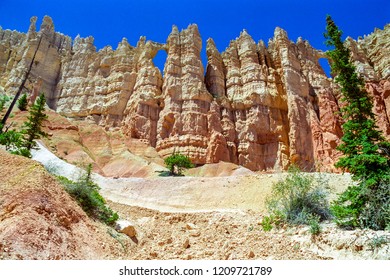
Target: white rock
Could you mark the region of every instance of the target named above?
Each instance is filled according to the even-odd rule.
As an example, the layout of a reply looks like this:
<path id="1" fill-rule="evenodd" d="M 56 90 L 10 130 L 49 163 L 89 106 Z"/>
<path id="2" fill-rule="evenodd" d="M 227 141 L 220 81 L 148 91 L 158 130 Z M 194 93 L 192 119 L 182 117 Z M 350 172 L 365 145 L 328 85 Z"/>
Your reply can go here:
<path id="1" fill-rule="evenodd" d="M 117 231 L 123 233 L 132 238 L 133 237 L 137 236 L 135 227 L 130 221 L 124 220 L 118 220 L 116 223 L 115 228 Z"/>

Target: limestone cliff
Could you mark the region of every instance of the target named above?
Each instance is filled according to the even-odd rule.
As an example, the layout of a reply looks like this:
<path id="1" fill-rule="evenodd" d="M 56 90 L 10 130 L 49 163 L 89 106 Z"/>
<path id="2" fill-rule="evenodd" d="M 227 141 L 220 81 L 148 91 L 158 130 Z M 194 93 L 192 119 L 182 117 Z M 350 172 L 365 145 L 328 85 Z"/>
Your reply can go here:
<path id="1" fill-rule="evenodd" d="M 33 67 L 26 87 L 32 91 L 40 91 L 45 92 L 49 106 L 54 107 L 57 101 L 54 95 L 57 86 L 62 64 L 61 61 L 64 55 L 71 52 L 72 41 L 70 37 L 61 34 L 54 31 L 54 27 L 51 17 L 45 16 L 38 33 L 35 28 L 37 17 L 31 17 L 30 26 L 27 34 L 23 34 L 15 31 L 4 30 L 0 30 L 0 49 L 3 49 L 0 55 L 1 66 L 0 67 L 0 80 L 6 91 L 10 93 L 16 92 L 19 87 L 27 69 L 30 64 L 36 50 L 37 51 Z"/>
<path id="2" fill-rule="evenodd" d="M 221 54 L 212 39 L 206 40 L 207 65 L 205 73 L 201 58 L 202 39 L 196 24 L 180 31 L 174 26 L 165 43 L 157 43 L 141 37 L 135 47 L 130 46 L 125 37 L 115 50 L 109 46 L 97 51 L 93 43 L 93 37 L 72 39 L 54 31 L 53 21 L 48 17 L 44 17 L 40 30 L 36 31 L 37 18 L 33 17 L 27 34 L 0 29 L 0 84 L 10 95 L 17 89 L 37 47 L 38 49 L 27 87 L 34 94 L 44 91 L 50 107 L 66 117 L 92 121 L 108 130 L 120 130 L 126 138 L 139 139 L 147 145 L 155 148 L 163 158 L 177 150 L 187 155 L 197 164 L 214 163 L 220 161 L 232 162 L 254 170 L 267 170 L 284 169 L 293 162 L 311 170 L 317 163 L 322 164 L 322 168 L 331 170 L 339 155 L 335 148 L 340 142 L 342 121 L 337 113 L 340 109 L 338 88 L 332 79 L 327 77 L 319 63 L 319 58 L 326 58 L 326 54 L 313 48 L 308 42 L 300 38 L 295 43 L 289 40 L 286 31 L 276 27 L 274 36 L 266 45 L 263 41 L 255 42 L 245 30 Z M 347 42 L 358 71 L 367 80 L 367 89 L 373 96 L 379 126 L 390 138 L 390 51 L 390 24 L 379 30 L 356 41 L 348 37 Z M 168 52 L 163 74 L 152 62 L 158 51 Z"/>

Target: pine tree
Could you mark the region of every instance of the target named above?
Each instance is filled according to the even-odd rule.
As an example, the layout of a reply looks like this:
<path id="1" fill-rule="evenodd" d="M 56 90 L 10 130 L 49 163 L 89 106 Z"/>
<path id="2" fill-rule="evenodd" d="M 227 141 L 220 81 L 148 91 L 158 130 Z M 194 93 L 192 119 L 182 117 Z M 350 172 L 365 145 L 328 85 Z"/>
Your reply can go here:
<path id="1" fill-rule="evenodd" d="M 28 102 L 27 98 L 27 94 L 26 93 L 22 95 L 18 101 L 18 106 L 19 110 L 24 111 L 28 110 L 27 109 Z"/>
<path id="2" fill-rule="evenodd" d="M 365 213 L 372 212 L 370 207 L 386 207 L 385 203 L 389 203 L 390 197 L 386 197 L 389 194 L 384 193 L 385 197 L 379 197 L 377 198 L 378 205 L 373 204 L 372 197 L 378 196 L 375 192 L 380 184 L 381 186 L 390 179 L 390 154 L 388 153 L 390 145 L 384 138 L 381 132 L 376 125 L 374 112 L 372 112 L 373 104 L 372 99 L 364 88 L 364 80 L 358 76 L 355 67 L 350 59 L 350 52 L 341 39 L 342 33 L 338 28 L 330 16 L 326 17 L 327 24 L 325 36 L 326 40 L 326 45 L 333 48 L 327 52 L 331 62 L 331 70 L 336 82 L 340 85 L 342 96 L 342 101 L 346 104 L 341 110 L 343 120 L 344 118 L 342 143 L 336 148 L 344 154 L 335 165 L 335 166 L 351 173 L 357 184 L 348 188 L 339 198 L 334 204 L 332 208 L 339 224 L 350 226 L 367 225 L 364 221 L 371 217 L 361 217 Z"/>
<path id="3" fill-rule="evenodd" d="M 327 32 L 325 36 L 327 39 L 326 44 L 329 46 L 334 46 L 334 49 L 327 52 L 332 61 L 331 67 L 333 75 L 337 75 L 335 81 L 340 85 L 342 94 L 342 101 L 346 102 L 346 106 L 341 109 L 344 121 L 342 143 L 338 148 L 345 156 L 340 159 L 336 166 L 349 171 L 358 179 L 370 180 L 374 185 L 385 173 L 389 171 L 389 156 L 382 152 L 380 148 L 385 148 L 388 144 L 385 140 L 381 132 L 376 125 L 374 112 L 372 112 L 373 104 L 372 99 L 364 89 L 364 80 L 357 75 L 355 67 L 350 60 L 350 52 L 341 39 L 342 32 L 338 28 L 329 15 L 327 18 Z"/>
<path id="4" fill-rule="evenodd" d="M 23 146 L 28 150 L 30 150 L 36 147 L 35 139 L 39 139 L 42 135 L 44 137 L 48 135 L 42 130 L 42 122 L 48 118 L 46 114 L 44 113 L 46 101 L 44 96 L 42 93 L 37 99 L 34 105 L 30 108 L 28 120 L 24 124 L 24 131 L 23 129 L 24 137 L 24 142 Z"/>

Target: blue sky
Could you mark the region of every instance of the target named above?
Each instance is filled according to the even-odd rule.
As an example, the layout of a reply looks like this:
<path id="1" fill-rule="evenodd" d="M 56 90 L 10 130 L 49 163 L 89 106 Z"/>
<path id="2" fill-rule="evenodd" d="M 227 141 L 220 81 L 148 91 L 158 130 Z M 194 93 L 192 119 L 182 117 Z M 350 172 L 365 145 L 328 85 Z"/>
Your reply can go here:
<path id="1" fill-rule="evenodd" d="M 56 30 L 74 38 L 78 33 L 83 37 L 91 35 L 95 37 L 95 44 L 99 50 L 106 45 L 110 45 L 115 49 L 122 38 L 126 37 L 131 45 L 135 46 L 140 36 L 144 36 L 148 39 L 159 42 L 165 42 L 174 23 L 181 30 L 193 22 L 198 25 L 203 41 L 202 57 L 206 68 L 205 47 L 207 38 L 212 37 L 216 43 L 218 49 L 222 51 L 228 46 L 229 41 L 239 36 L 240 31 L 246 29 L 256 42 L 261 39 L 267 43 L 273 36 L 274 28 L 278 26 L 286 30 L 291 41 L 295 41 L 300 36 L 308 40 L 314 47 L 325 50 L 323 34 L 325 30 L 325 18 L 327 14 L 331 15 L 344 34 L 355 38 L 372 32 L 375 27 L 383 28 L 385 24 L 390 23 L 390 0 L 374 0 L 364 1 L 354 0 L 286 1 L 259 0 L 221 1 L 204 0 L 180 1 L 167 0 L 163 1 L 151 0 L 128 1 L 120 0 L 103 1 L 99 0 L 92 1 L 72 0 L 55 1 L 49 0 L 0 0 L 0 25 L 5 29 L 13 29 L 27 33 L 30 17 L 34 15 L 38 16 L 38 29 L 44 15 L 50 15 L 53 19 Z M 160 51 L 157 58 L 153 61 L 161 68 L 166 56 Z"/>

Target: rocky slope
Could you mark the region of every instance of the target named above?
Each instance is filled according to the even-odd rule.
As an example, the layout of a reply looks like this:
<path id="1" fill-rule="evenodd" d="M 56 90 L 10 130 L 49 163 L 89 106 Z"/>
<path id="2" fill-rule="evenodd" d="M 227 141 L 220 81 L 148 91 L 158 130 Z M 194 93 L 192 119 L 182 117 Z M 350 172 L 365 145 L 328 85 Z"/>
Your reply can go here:
<path id="1" fill-rule="evenodd" d="M 148 145 L 141 140 L 127 137 L 120 130 L 112 131 L 107 131 L 102 127 L 96 124 L 91 120 L 82 121 L 70 120 L 47 108 L 45 112 L 48 116 L 48 120 L 44 121 L 43 128 L 48 136 L 41 139 L 43 145 L 47 147 L 52 153 L 71 164 L 75 164 L 80 167 L 84 168 L 91 163 L 94 171 L 104 176 L 111 177 L 156 177 L 162 172 L 166 170 L 163 159 L 159 155 L 154 148 Z M 16 107 L 9 121 L 14 129 L 20 130 L 28 115 L 28 111 L 19 111 Z M 49 168 L 56 169 L 54 163 L 48 162 Z"/>
<path id="2" fill-rule="evenodd" d="M 274 36 L 266 45 L 263 41 L 255 42 L 245 30 L 220 54 L 212 39 L 208 39 L 206 48 L 208 60 L 205 73 L 200 56 L 202 41 L 197 25 L 191 25 L 181 31 L 174 26 L 165 43 L 157 43 L 142 37 L 134 48 L 124 38 L 115 50 L 108 46 L 98 51 L 93 44 L 93 37 L 72 39 L 55 31 L 51 18 L 45 16 L 39 31 L 35 30 L 37 18 L 33 17 L 27 34 L 0 29 L 0 85 L 10 94 L 15 92 L 37 48 L 37 53 L 27 87 L 31 90 L 33 96 L 41 91 L 45 92 L 50 107 L 64 116 L 91 121 L 108 130 L 119 131 L 129 139 L 136 139 L 157 150 L 160 156 L 165 157 L 176 150 L 188 155 L 197 164 L 213 163 L 225 161 L 241 165 L 252 170 L 274 170 L 283 169 L 293 162 L 312 170 L 316 164 L 321 164 L 323 169 L 333 170 L 333 164 L 339 155 L 335 149 L 342 135 L 340 118 L 335 114 L 340 108 L 340 94 L 333 80 L 326 76 L 319 63 L 319 59 L 326 57 L 323 52 L 315 49 L 306 41 L 300 38 L 295 43 L 289 40 L 286 31 L 276 27 Z M 359 40 L 347 39 L 357 68 L 367 81 L 367 89 L 374 97 L 379 126 L 390 138 L 390 71 L 389 41 L 390 24 Z M 152 60 L 159 50 L 168 53 L 163 75 Z"/>
<path id="3" fill-rule="evenodd" d="M 116 259 L 121 257 L 123 250 L 119 242 L 107 233 L 115 231 L 97 222 L 91 220 L 76 203 L 44 168 L 38 163 L 29 159 L 12 155 L 0 149 L 0 259 Z"/>

